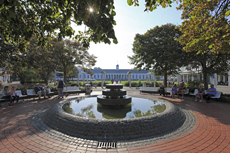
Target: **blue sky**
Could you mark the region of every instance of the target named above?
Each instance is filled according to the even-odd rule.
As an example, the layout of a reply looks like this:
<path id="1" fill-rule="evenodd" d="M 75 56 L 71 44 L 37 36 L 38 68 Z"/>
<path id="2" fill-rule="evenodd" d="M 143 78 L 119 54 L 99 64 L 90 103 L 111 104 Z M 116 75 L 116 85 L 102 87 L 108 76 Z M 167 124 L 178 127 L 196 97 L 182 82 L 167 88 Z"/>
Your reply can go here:
<path id="1" fill-rule="evenodd" d="M 118 44 L 111 43 L 110 45 L 102 43 L 95 44 L 91 42 L 89 50 L 90 54 L 94 54 L 97 58 L 97 61 L 95 67 L 99 67 L 103 69 L 115 69 L 118 62 L 120 69 L 130 69 L 135 66 L 128 63 L 130 62 L 127 56 L 133 55 L 132 46 L 136 33 L 143 34 L 148 30 L 153 28 L 156 26 L 160 26 L 164 24 L 171 23 L 176 25 L 180 25 L 182 21 L 181 19 L 181 12 L 176 9 L 177 4 L 174 3 L 172 8 L 167 8 L 163 9 L 161 6 L 152 12 L 144 12 L 145 7 L 144 0 L 140 1 L 140 7 L 129 6 L 126 0 L 114 0 L 116 14 L 115 19 L 117 25 L 114 27 L 116 36 L 118 40 Z"/>

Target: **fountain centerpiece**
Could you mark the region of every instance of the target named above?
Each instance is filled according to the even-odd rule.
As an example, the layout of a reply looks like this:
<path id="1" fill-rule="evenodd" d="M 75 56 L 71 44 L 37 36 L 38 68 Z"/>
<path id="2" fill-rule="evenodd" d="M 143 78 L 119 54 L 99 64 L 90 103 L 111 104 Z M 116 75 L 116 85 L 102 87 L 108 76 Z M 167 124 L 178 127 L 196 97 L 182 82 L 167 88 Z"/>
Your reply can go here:
<path id="1" fill-rule="evenodd" d="M 126 90 L 123 89 L 122 90 L 123 86 L 122 84 L 106 84 L 106 90 L 105 88 L 102 92 L 102 95 L 97 96 L 97 102 L 101 104 L 102 105 L 107 106 L 118 107 L 126 105 L 132 102 L 132 97 L 127 95 L 126 94 Z"/>

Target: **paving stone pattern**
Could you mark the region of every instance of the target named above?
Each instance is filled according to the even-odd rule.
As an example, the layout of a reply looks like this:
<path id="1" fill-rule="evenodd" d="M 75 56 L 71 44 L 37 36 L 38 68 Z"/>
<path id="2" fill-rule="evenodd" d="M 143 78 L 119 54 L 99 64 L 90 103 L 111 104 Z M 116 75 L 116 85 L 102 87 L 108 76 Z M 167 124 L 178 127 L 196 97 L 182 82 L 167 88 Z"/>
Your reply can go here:
<path id="1" fill-rule="evenodd" d="M 135 146 L 133 147 L 110 149 L 107 150 L 103 149 L 96 149 L 91 147 L 94 142 L 89 142 L 79 138 L 76 144 L 82 144 L 80 146 L 59 141 L 49 137 L 35 129 L 31 124 L 31 119 L 34 114 L 40 110 L 57 103 L 61 101 L 54 96 L 50 99 L 40 100 L 26 99 L 25 102 L 21 102 L 13 106 L 5 107 L 6 106 L 0 108 L 0 152 L 3 153 L 36 153 L 34 152 L 43 153 L 51 153 L 55 152 L 59 153 L 73 152 L 80 153 L 84 152 L 91 153 L 113 152 L 126 153 L 135 153 L 140 152 L 145 153 L 149 152 L 160 153 L 172 152 L 179 153 L 185 152 L 196 153 L 230 153 L 230 122 L 229 118 L 230 114 L 230 103 L 217 102 L 214 100 L 210 103 L 203 103 L 195 102 L 193 97 L 186 97 L 182 100 L 177 98 L 173 99 L 169 97 L 162 97 L 158 95 L 144 94 L 140 95 L 138 90 L 131 88 L 127 88 L 127 95 L 142 97 L 146 98 L 150 97 L 159 98 L 163 100 L 169 101 L 176 105 L 192 112 L 196 118 L 195 126 L 190 130 L 181 135 L 167 140 L 154 143 L 149 143 L 145 139 L 146 145 Z M 121 142 L 121 145 L 128 145 L 129 142 Z"/>

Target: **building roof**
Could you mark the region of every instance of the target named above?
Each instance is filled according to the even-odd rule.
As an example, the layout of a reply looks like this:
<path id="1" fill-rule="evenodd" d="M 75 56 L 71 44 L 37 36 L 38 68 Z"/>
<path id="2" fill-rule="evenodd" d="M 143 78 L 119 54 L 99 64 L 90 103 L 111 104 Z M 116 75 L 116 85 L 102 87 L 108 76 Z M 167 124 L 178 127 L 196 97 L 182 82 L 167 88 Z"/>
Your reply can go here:
<path id="1" fill-rule="evenodd" d="M 113 73 L 111 74 L 123 73 L 124 74 L 125 73 L 126 75 L 129 70 L 130 72 L 130 69 L 117 69 L 119 70 L 115 69 L 95 69 L 97 70 L 94 69 L 92 70 L 91 70 L 94 74 L 99 73 L 103 70 L 105 73 Z M 148 73 L 148 70 L 143 70 L 139 71 L 137 70 L 131 69 L 132 73 L 136 73 L 134 74 L 139 73 L 139 74 L 142 73 Z"/>

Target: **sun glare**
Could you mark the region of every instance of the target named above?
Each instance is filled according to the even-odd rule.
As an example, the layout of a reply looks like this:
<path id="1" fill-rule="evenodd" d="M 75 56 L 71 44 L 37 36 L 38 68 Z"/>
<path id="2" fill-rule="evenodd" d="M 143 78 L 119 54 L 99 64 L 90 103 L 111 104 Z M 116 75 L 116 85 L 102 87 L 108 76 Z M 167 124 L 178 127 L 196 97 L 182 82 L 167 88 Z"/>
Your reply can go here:
<path id="1" fill-rule="evenodd" d="M 89 11 L 92 12 L 93 12 L 93 10 L 90 6 Z"/>

